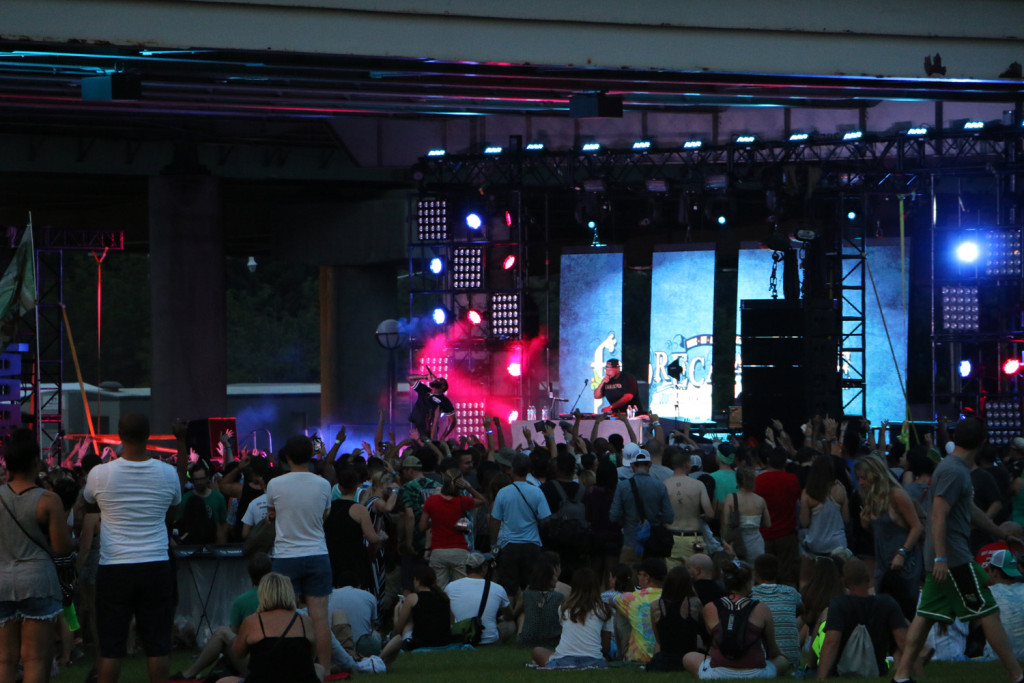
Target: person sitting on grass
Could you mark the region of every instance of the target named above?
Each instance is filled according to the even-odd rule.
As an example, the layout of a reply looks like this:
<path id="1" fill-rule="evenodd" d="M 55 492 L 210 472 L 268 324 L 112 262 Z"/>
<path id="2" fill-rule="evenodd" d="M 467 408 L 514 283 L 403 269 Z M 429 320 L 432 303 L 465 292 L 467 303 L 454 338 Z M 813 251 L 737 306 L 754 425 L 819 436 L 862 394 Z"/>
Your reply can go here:
<path id="1" fill-rule="evenodd" d="M 601 598 L 601 586 L 597 575 L 589 568 L 581 568 L 574 571 L 572 591 L 568 599 L 562 604 L 559 612 L 562 630 L 560 640 L 554 652 L 539 646 L 532 651 L 533 661 L 540 667 L 551 669 L 560 668 L 590 668 L 607 666 L 606 658 L 610 656 L 613 611 Z"/>
<path id="2" fill-rule="evenodd" d="M 660 599 L 651 605 L 651 620 L 656 642 L 653 657 L 646 667 L 648 671 L 684 671 L 683 658 L 686 653 L 703 650 L 706 636 L 701 616 L 702 604 L 695 592 L 689 572 L 683 566 L 675 566 L 668 572 Z"/>
<path id="3" fill-rule="evenodd" d="M 388 667 L 396 659 L 401 650 L 411 651 L 422 647 L 443 647 L 452 643 L 451 626 L 452 622 L 449 597 L 437 586 L 435 572 L 428 565 L 419 565 L 414 569 L 413 580 L 414 591 L 402 600 L 398 607 L 394 622 L 393 636 L 383 648 L 380 657 Z"/>
<path id="4" fill-rule="evenodd" d="M 554 589 L 558 579 L 554 568 L 550 562 L 542 561 L 535 568 L 529 585 L 524 591 L 519 602 L 522 610 L 519 620 L 519 633 L 517 639 L 517 646 L 522 648 L 537 647 L 553 648 L 558 644 L 561 631 L 559 609 L 566 596 Z"/>
<path id="5" fill-rule="evenodd" d="M 249 659 L 250 674 L 244 678 L 232 676 L 219 679 L 217 683 L 278 683 L 285 681 L 296 683 L 318 683 L 324 679 L 324 668 L 314 663 L 315 645 L 312 619 L 296 612 L 296 599 L 291 580 L 282 574 L 272 572 L 262 577 L 257 591 L 259 606 L 257 613 L 244 618 L 232 647 L 232 656 L 237 660 Z"/>
<path id="6" fill-rule="evenodd" d="M 270 557 L 266 553 L 258 552 L 249 557 L 248 564 L 248 571 L 253 588 L 237 597 L 232 604 L 230 625 L 217 628 L 210 637 L 199 656 L 189 667 L 171 676 L 171 680 L 185 680 L 197 678 L 201 672 L 217 662 L 222 653 L 233 671 L 244 676 L 248 671 L 248 659 L 235 660 L 232 655 L 232 645 L 244 619 L 256 612 L 259 606 L 258 587 L 263 577 L 271 572 L 272 564 Z"/>

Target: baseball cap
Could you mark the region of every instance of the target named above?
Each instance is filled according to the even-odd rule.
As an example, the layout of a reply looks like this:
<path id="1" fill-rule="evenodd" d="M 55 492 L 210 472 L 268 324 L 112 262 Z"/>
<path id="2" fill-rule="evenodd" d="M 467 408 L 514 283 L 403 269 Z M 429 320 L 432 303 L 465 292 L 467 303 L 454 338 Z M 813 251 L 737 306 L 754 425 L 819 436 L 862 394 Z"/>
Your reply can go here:
<path id="1" fill-rule="evenodd" d="M 698 455 L 690 455 L 690 462 L 691 470 L 701 469 L 703 466 L 703 459 Z"/>
<path id="2" fill-rule="evenodd" d="M 465 566 L 468 568 L 475 569 L 483 566 L 487 563 L 488 559 L 486 555 L 476 552 L 468 554 L 465 561 Z"/>
<path id="3" fill-rule="evenodd" d="M 413 455 L 403 457 L 400 461 L 400 468 L 407 468 L 422 469 L 422 464 L 419 458 Z"/>
<path id="4" fill-rule="evenodd" d="M 631 442 L 624 445 L 622 453 L 623 465 L 631 465 L 635 459 L 640 454 L 641 450 L 638 444 Z"/>
<path id="5" fill-rule="evenodd" d="M 643 449 L 639 449 L 637 455 L 632 459 L 631 464 L 651 463 L 652 462 L 650 454 L 647 450 Z"/>
<path id="6" fill-rule="evenodd" d="M 1001 570 L 1010 578 L 1021 578 L 1022 576 L 1017 566 L 1016 558 L 1011 551 L 1005 549 L 1001 549 L 993 552 L 987 564 L 991 567 L 995 567 Z"/>
<path id="7" fill-rule="evenodd" d="M 606 360 L 606 365 L 612 367 L 616 368 L 620 367 L 620 364 L 618 359 L 613 359 Z"/>

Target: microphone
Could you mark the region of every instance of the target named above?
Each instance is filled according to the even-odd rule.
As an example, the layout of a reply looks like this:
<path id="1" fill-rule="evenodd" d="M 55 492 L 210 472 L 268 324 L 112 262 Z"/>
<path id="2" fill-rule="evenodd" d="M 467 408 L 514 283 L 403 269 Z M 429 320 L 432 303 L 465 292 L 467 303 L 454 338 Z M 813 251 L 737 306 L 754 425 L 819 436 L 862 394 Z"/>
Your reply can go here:
<path id="1" fill-rule="evenodd" d="M 555 397 L 554 396 L 550 397 L 550 400 L 554 402 L 568 402 L 568 399 L 559 397 Z"/>
<path id="2" fill-rule="evenodd" d="M 584 387 L 585 387 L 590 384 L 590 380 L 589 378 L 584 380 Z"/>

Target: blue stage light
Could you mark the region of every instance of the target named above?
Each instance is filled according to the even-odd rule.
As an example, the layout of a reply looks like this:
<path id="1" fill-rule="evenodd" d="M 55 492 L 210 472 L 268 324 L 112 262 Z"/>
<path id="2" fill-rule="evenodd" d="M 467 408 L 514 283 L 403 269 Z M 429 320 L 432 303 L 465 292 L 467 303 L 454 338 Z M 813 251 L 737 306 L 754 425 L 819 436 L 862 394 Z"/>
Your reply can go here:
<path id="1" fill-rule="evenodd" d="M 634 150 L 645 150 L 651 147 L 651 141 L 637 141 L 633 143 L 632 148 Z"/>
<path id="2" fill-rule="evenodd" d="M 447 150 L 441 149 L 433 149 L 429 150 L 427 156 L 432 157 L 438 157 L 445 156 Z"/>
<path id="3" fill-rule="evenodd" d="M 439 257 L 435 257 L 430 260 L 429 268 L 432 273 L 436 275 L 441 273 L 444 268 L 444 264 L 443 260 Z"/>
<path id="4" fill-rule="evenodd" d="M 432 318 L 435 324 L 440 325 L 444 324 L 447 319 L 447 314 L 444 308 L 438 307 L 433 310 L 432 314 Z"/>
<path id="5" fill-rule="evenodd" d="M 972 370 L 972 366 L 971 361 L 967 359 L 964 359 L 959 362 L 958 371 L 961 378 L 966 378 L 970 375 Z"/>
<path id="6" fill-rule="evenodd" d="M 482 219 L 480 215 L 476 213 L 468 213 L 465 220 L 468 227 L 473 230 L 479 230 L 482 225 Z"/>
<path id="7" fill-rule="evenodd" d="M 964 263 L 972 263 L 976 261 L 979 255 L 979 250 L 977 244 L 971 241 L 966 241 L 958 245 L 956 249 L 957 258 Z"/>
<path id="8" fill-rule="evenodd" d="M 863 137 L 863 133 L 860 131 L 853 131 L 843 134 L 843 141 L 848 141 L 860 139 Z"/>
<path id="9" fill-rule="evenodd" d="M 809 138 L 809 134 L 805 132 L 799 133 L 794 133 L 789 136 L 789 142 L 807 141 Z"/>
<path id="10" fill-rule="evenodd" d="M 587 152 L 591 152 L 600 150 L 600 144 L 595 142 L 589 142 L 582 145 L 582 151 Z"/>
<path id="11" fill-rule="evenodd" d="M 852 210 L 847 213 L 847 219 L 851 221 L 856 220 L 858 214 L 854 211 Z"/>
<path id="12" fill-rule="evenodd" d="M 725 225 L 727 221 L 726 216 L 722 215 L 719 215 L 717 219 L 718 224 L 721 225 Z"/>

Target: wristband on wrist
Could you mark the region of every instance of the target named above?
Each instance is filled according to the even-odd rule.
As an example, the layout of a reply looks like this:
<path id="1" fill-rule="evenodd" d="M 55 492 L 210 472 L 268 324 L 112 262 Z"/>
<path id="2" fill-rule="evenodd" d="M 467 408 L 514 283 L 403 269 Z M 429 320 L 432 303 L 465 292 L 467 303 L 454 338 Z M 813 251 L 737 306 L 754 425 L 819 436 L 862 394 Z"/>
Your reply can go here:
<path id="1" fill-rule="evenodd" d="M 341 445 L 342 441 L 340 439 L 336 439 L 335 444 L 336 445 Z"/>
<path id="2" fill-rule="evenodd" d="M 901 547 L 896 551 L 906 559 L 908 556 L 908 552 L 906 548 L 904 547 Z"/>
<path id="3" fill-rule="evenodd" d="M 947 558 L 945 557 L 935 557 L 933 562 L 940 562 L 945 563 L 947 562 Z"/>

